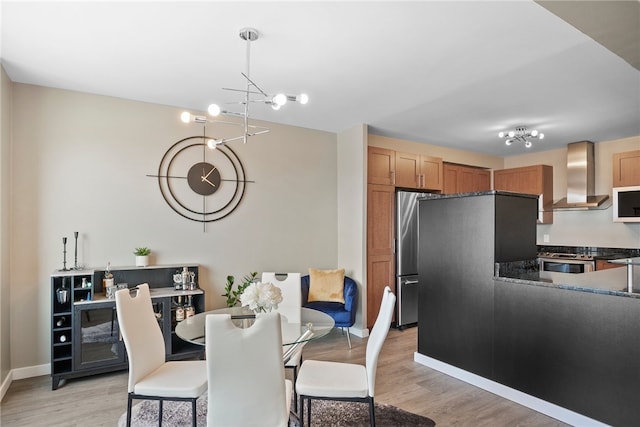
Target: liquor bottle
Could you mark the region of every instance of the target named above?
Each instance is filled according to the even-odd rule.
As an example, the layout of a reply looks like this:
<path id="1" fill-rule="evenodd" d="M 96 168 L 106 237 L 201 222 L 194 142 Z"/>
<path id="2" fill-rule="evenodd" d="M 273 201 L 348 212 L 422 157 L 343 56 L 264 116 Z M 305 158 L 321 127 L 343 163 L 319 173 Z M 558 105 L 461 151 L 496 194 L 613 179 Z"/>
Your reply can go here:
<path id="1" fill-rule="evenodd" d="M 113 298 L 114 296 L 114 280 L 113 275 L 110 271 L 110 262 L 108 262 L 106 270 L 104 275 L 103 284 L 103 289 L 105 293 L 105 295 L 109 298 Z"/>
<path id="2" fill-rule="evenodd" d="M 64 325 L 66 318 L 63 316 L 57 320 L 56 325 L 58 327 L 62 327 Z"/>
<path id="3" fill-rule="evenodd" d="M 179 322 L 184 320 L 185 316 L 185 312 L 184 308 L 182 304 L 182 297 L 178 295 L 178 299 L 176 311 L 176 321 Z"/>
<path id="4" fill-rule="evenodd" d="M 59 341 L 62 343 L 66 342 L 67 339 L 65 335 L 61 335 L 59 338 Z"/>
<path id="5" fill-rule="evenodd" d="M 185 318 L 187 318 L 191 317 L 195 315 L 195 309 L 193 305 L 192 304 L 192 297 L 191 295 L 187 297 L 187 304 L 184 309 L 185 311 Z"/>

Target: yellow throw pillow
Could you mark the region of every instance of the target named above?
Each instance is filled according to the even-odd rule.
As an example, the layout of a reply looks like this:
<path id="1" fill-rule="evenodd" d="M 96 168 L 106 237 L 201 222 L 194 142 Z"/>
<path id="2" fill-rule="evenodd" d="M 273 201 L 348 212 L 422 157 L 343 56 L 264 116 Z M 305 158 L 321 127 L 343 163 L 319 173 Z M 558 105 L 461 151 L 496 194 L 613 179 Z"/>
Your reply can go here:
<path id="1" fill-rule="evenodd" d="M 345 303 L 344 296 L 344 269 L 328 270 L 321 270 L 309 268 L 310 282 L 309 287 L 308 302 L 318 301 L 329 302 L 339 302 L 343 304 Z"/>

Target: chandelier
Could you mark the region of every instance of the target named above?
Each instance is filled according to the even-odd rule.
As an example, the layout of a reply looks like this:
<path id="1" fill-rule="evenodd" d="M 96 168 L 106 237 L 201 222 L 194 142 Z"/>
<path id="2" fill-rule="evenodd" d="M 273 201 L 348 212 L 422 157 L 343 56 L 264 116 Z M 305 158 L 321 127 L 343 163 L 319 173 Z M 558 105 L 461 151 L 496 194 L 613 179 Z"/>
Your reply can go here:
<path id="1" fill-rule="evenodd" d="M 503 132 L 499 132 L 498 136 L 501 138 L 507 138 L 505 142 L 509 147 L 513 142 L 519 142 L 524 143 L 526 148 L 530 148 L 532 144 L 529 138 L 540 139 L 544 139 L 544 134 L 540 133 L 536 130 L 528 131 L 525 126 L 515 127 L 515 131 Z"/>
<path id="2" fill-rule="evenodd" d="M 213 120 L 201 115 L 194 115 L 186 111 L 180 114 L 183 123 L 216 123 L 229 125 L 242 126 L 243 130 L 242 135 L 228 138 L 212 139 L 207 141 L 208 148 L 214 149 L 219 145 L 229 142 L 242 139 L 245 144 L 248 138 L 269 132 L 269 128 L 249 124 L 249 104 L 254 103 L 261 103 L 270 106 L 277 111 L 289 101 L 307 105 L 309 99 L 306 94 L 293 95 L 281 93 L 269 94 L 262 90 L 250 77 L 250 44 L 259 38 L 258 31 L 252 28 L 244 28 L 239 31 L 239 37 L 246 42 L 246 71 L 241 73 L 246 83 L 245 89 L 221 88 L 224 90 L 236 92 L 243 94 L 242 100 L 236 103 L 243 106 L 241 112 L 225 110 L 216 104 L 209 105 L 207 111 L 210 116 L 215 117 L 221 115 L 236 116 L 242 119 L 242 124 L 217 120 Z"/>

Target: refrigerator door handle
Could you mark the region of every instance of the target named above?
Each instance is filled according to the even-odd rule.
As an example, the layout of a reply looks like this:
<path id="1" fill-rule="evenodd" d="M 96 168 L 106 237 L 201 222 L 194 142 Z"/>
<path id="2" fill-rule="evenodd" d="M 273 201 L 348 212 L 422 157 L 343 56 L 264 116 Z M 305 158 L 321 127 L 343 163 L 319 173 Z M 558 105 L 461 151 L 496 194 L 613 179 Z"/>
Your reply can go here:
<path id="1" fill-rule="evenodd" d="M 407 280 L 402 283 L 404 284 L 416 284 L 420 282 L 417 280 Z"/>

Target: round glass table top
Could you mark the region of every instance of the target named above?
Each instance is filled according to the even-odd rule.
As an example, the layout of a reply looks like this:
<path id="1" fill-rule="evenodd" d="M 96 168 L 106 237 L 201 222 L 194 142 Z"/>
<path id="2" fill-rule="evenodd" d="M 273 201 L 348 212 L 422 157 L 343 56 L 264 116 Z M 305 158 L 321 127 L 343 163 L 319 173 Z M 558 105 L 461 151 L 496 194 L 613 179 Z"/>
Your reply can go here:
<path id="1" fill-rule="evenodd" d="M 301 323 L 289 322 L 285 316 L 281 315 L 282 325 L 282 336 L 283 346 L 295 344 L 320 338 L 328 334 L 333 328 L 335 323 L 332 317 L 320 311 L 302 307 L 301 310 Z M 175 330 L 177 336 L 184 340 L 196 344 L 205 345 L 205 322 L 207 314 L 231 314 L 232 322 L 239 327 L 249 327 L 254 322 L 255 317 L 251 311 L 243 310 L 241 312 L 239 307 L 223 308 L 199 313 L 180 322 L 176 325 Z"/>

